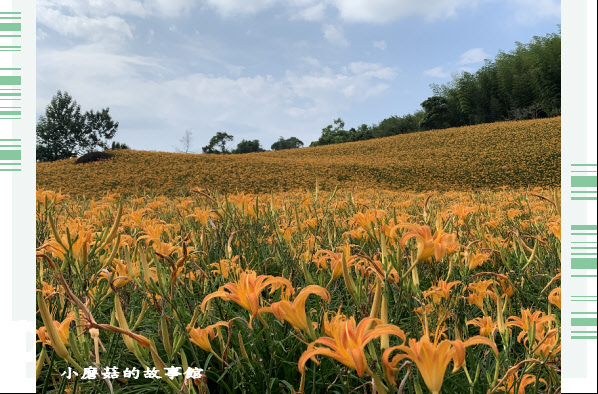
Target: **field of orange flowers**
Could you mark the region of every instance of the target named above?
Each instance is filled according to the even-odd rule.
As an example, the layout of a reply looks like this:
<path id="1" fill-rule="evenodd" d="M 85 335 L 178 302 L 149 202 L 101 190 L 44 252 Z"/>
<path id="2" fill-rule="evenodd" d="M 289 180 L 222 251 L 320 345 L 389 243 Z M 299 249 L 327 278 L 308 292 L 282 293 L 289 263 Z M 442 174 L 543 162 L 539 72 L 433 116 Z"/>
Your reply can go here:
<path id="1" fill-rule="evenodd" d="M 532 186 L 556 187 L 560 186 L 560 117 L 545 119 L 511 122 L 503 122 L 401 135 L 381 139 L 318 147 L 237 155 L 205 155 L 121 150 L 112 152 L 116 155 L 111 160 L 75 165 L 75 159 L 37 164 L 37 187 L 92 197 L 101 197 L 108 191 L 124 194 L 140 195 L 149 193 L 173 196 L 188 194 L 189 189 L 196 186 L 232 193 L 263 193 L 311 189 L 317 178 L 320 189 L 331 191 L 338 186 L 345 189 L 354 187 L 393 190 L 429 191 L 434 190 L 469 190 L 506 186 L 518 188 Z"/>
<path id="2" fill-rule="evenodd" d="M 538 154 L 539 144 L 555 156 L 559 149 L 546 140 L 557 127 L 548 120 L 518 124 L 534 131 L 515 133 L 521 141 L 517 152 L 502 152 L 502 159 L 489 155 L 494 142 L 453 146 L 447 136 L 443 151 L 423 134 L 416 148 L 403 145 L 400 138 L 389 139 L 367 162 L 330 153 L 342 147 L 284 153 L 294 158 L 281 162 L 278 155 L 246 155 L 248 164 L 265 166 L 262 174 L 296 159 L 298 172 L 320 154 L 321 165 L 314 169 L 322 183 L 333 186 L 334 178 L 321 172 L 330 167 L 338 178 L 356 166 L 365 180 L 379 173 L 375 189 L 342 187 L 334 191 L 312 186 L 309 192 L 276 192 L 261 194 L 221 193 L 197 188 L 185 196 L 163 196 L 179 187 L 181 172 L 165 160 L 157 171 L 155 162 L 168 154 L 123 152 L 111 163 L 97 163 L 69 171 L 70 161 L 38 166 L 38 183 L 73 194 L 69 195 L 41 188 L 37 192 L 38 332 L 37 391 L 43 393 L 296 393 L 349 392 L 386 393 L 556 393 L 560 391 L 560 191 L 549 186 L 558 183 L 558 161 L 549 154 Z M 490 191 L 384 192 L 385 185 L 416 180 L 415 186 L 430 190 L 441 185 L 439 174 L 451 174 L 451 181 L 463 186 L 503 172 L 480 175 L 474 163 L 497 160 L 506 168 L 502 181 L 545 183 L 544 188 Z M 152 188 L 156 193 L 121 196 L 105 194 L 115 165 L 119 164 L 124 186 Z M 210 188 L 221 185 L 212 161 L 227 162 L 228 157 L 204 157 L 183 171 L 197 171 Z M 238 163 L 231 183 L 259 189 L 255 173 L 244 178 Z M 148 159 L 143 174 L 127 173 L 126 160 Z M 503 127 L 503 138 L 513 130 L 507 123 L 477 127 L 481 134 L 488 127 Z M 73 177 L 70 184 L 51 173 L 60 168 Z M 414 149 L 423 155 L 417 166 L 408 163 Z M 461 162 L 453 163 L 439 157 L 450 153 Z M 94 168 L 107 176 L 84 177 Z M 457 139 L 465 134 L 449 130 L 446 135 Z M 78 197 L 85 192 L 104 195 L 96 198 Z"/>

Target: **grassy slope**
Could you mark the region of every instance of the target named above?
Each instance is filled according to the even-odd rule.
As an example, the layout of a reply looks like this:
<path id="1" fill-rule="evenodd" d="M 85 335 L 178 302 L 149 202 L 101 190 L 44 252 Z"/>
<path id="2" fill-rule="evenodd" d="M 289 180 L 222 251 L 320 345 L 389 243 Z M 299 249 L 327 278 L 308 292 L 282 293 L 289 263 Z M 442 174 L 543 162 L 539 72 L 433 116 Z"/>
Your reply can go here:
<path id="1" fill-rule="evenodd" d="M 202 155 L 139 151 L 117 151 L 114 160 L 78 165 L 74 164 L 74 159 L 37 164 L 37 186 L 77 194 L 96 195 L 111 191 L 123 193 L 132 193 L 151 189 L 156 193 L 173 194 L 185 193 L 194 187 L 211 188 L 229 192 L 264 192 L 313 188 L 316 178 L 323 189 L 354 186 L 392 190 L 463 190 L 498 187 L 560 186 L 560 117 L 548 119 L 513 122 L 503 122 L 409 134 L 367 141 L 293 150 L 236 155 Z"/>

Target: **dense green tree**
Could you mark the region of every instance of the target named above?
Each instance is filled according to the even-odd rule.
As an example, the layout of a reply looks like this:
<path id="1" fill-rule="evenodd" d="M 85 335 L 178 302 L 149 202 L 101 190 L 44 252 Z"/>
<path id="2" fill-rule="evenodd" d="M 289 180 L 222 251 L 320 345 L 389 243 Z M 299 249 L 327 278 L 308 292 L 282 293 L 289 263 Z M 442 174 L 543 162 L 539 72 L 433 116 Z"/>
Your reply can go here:
<path id="1" fill-rule="evenodd" d="M 232 141 L 234 137 L 230 135 L 225 132 L 217 132 L 216 135 L 211 138 L 209 144 L 202 148 L 203 153 L 210 153 L 225 154 L 230 153 L 226 146 L 228 142 Z"/>
<path id="2" fill-rule="evenodd" d="M 237 148 L 231 153 L 239 154 L 257 152 L 261 152 L 265 151 L 262 147 L 259 141 L 260 140 L 247 140 L 243 139 L 237 146 Z"/>
<path id="3" fill-rule="evenodd" d="M 333 125 L 329 125 L 323 129 L 321 136 L 318 140 L 311 143 L 310 146 L 317 146 L 348 142 L 353 140 L 351 132 L 344 129 L 346 123 L 340 118 L 338 118 L 333 121 Z"/>
<path id="4" fill-rule="evenodd" d="M 108 149 L 108 140 L 113 138 L 118 128 L 118 122 L 114 122 L 110 117 L 108 108 L 96 112 L 92 110 L 82 113 L 80 105 L 66 92 L 58 91 L 46 108 L 45 114 L 40 117 L 36 127 L 36 156 L 38 161 L 51 161 L 73 157 L 88 153 L 98 148 Z"/>
<path id="5" fill-rule="evenodd" d="M 431 96 L 420 104 L 424 109 L 424 115 L 420 122 L 420 126 L 425 129 L 435 129 L 451 126 L 448 122 L 449 113 L 448 110 L 448 101 L 445 97 L 439 96 Z"/>
<path id="6" fill-rule="evenodd" d="M 300 148 L 304 146 L 304 144 L 302 141 L 295 137 L 291 137 L 287 139 L 285 139 L 281 136 L 278 141 L 272 144 L 271 147 L 272 150 L 278 150 L 293 149 Z"/>
<path id="7" fill-rule="evenodd" d="M 378 124 L 372 127 L 371 130 L 372 138 L 378 138 L 403 134 L 419 131 L 419 121 L 422 114 L 419 111 L 414 114 L 408 114 L 402 117 L 394 116 L 385 119 Z"/>
<path id="8" fill-rule="evenodd" d="M 111 145 L 110 149 L 114 150 L 119 149 L 130 149 L 130 148 L 127 144 L 123 143 L 121 143 L 113 141 Z"/>

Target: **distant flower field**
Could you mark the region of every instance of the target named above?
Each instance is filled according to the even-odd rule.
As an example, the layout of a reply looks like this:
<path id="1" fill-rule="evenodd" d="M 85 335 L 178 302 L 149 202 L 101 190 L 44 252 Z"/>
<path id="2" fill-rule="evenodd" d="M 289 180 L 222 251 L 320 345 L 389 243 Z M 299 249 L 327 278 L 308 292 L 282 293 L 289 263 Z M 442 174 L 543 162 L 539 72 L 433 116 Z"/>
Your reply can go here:
<path id="1" fill-rule="evenodd" d="M 424 191 L 441 190 L 472 190 L 506 186 L 518 188 L 531 186 L 556 187 L 560 186 L 560 117 L 546 119 L 512 122 L 503 122 L 401 135 L 381 139 L 311 148 L 238 155 L 206 155 L 118 150 L 112 160 L 76 165 L 74 159 L 37 164 L 37 187 L 83 196 L 96 197 L 104 195 L 107 191 L 130 195 L 159 194 L 172 196 L 188 194 L 192 186 L 232 193 L 263 193 L 312 189 L 317 178 L 320 189 L 331 191 L 338 186 L 345 189 L 355 187 L 382 190 Z"/>
<path id="2" fill-rule="evenodd" d="M 113 162 L 76 167 L 69 161 L 40 166 L 38 184 L 49 186 L 37 190 L 37 299 L 38 305 L 37 392 L 102 393 L 296 393 L 350 392 L 405 393 L 493 393 L 560 392 L 560 190 L 549 187 L 474 191 L 403 192 L 383 190 L 401 179 L 425 189 L 459 187 L 507 184 L 558 183 L 557 142 L 557 119 L 471 128 L 470 132 L 448 130 L 444 144 L 424 135 L 410 146 L 401 138 L 388 139 L 368 158 L 363 158 L 364 146 L 358 144 L 259 156 L 194 158 L 160 153 L 124 152 Z M 319 161 L 317 178 L 330 187 L 353 166 L 363 171 L 364 187 L 324 191 L 312 185 L 309 191 L 255 194 L 214 192 L 205 188 L 276 188 L 274 168 L 287 168 L 281 177 L 304 187 L 306 179 L 293 179 L 293 159 L 301 169 Z M 466 146 L 460 138 L 487 132 L 493 126 L 520 143 L 508 149 L 492 138 Z M 195 170 L 202 188 L 187 188 L 188 196 L 162 196 L 186 184 L 180 177 Z M 123 196 L 107 193 L 110 181 L 122 192 L 141 187 L 142 177 L 153 193 Z M 232 163 L 235 158 L 255 170 L 238 179 L 243 165 Z M 500 169 L 479 171 L 476 166 L 497 161 Z M 79 198 L 83 192 L 104 195 L 100 198 Z M 144 160 L 143 175 L 132 171 Z M 444 184 L 436 171 L 452 176 Z M 378 170 L 382 180 L 366 179 Z M 420 154 L 417 166 L 408 162 Z M 215 161 L 229 165 L 217 170 Z"/>

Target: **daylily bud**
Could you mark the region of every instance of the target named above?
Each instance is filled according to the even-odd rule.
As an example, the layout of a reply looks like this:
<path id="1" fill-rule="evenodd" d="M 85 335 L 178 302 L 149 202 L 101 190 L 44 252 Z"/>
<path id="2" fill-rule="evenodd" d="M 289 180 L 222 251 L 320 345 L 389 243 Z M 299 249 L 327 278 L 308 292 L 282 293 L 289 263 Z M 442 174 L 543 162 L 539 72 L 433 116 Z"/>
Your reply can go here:
<path id="1" fill-rule="evenodd" d="M 250 360 L 246 351 L 242 337 L 241 332 L 238 332 L 238 337 L 241 353 L 244 359 L 248 362 L 250 361 Z"/>
<path id="2" fill-rule="evenodd" d="M 42 319 L 47 333 L 50 339 L 53 348 L 58 356 L 66 360 L 70 359 L 70 355 L 65 345 L 62 340 L 54 323 L 44 298 L 41 292 L 37 292 L 37 301 Z"/>
<path id="3" fill-rule="evenodd" d="M 356 287 L 352 277 L 351 276 L 348 269 L 346 258 L 344 252 L 342 252 L 342 256 L 341 259 L 343 275 L 344 281 L 348 291 L 351 296 L 355 297 L 356 289 Z"/>

